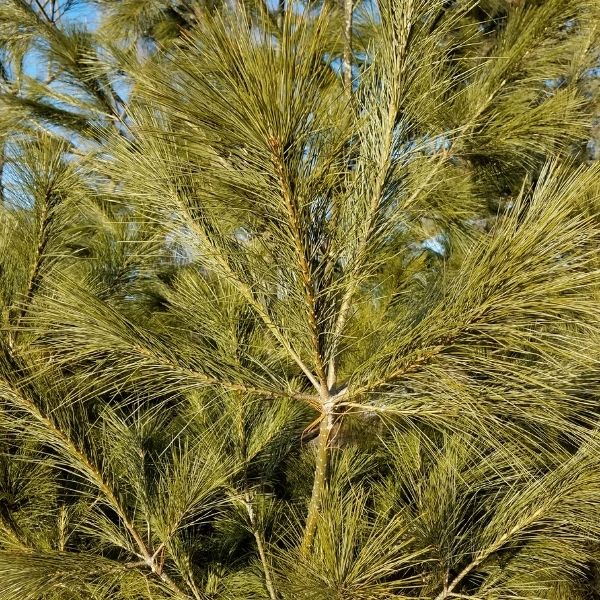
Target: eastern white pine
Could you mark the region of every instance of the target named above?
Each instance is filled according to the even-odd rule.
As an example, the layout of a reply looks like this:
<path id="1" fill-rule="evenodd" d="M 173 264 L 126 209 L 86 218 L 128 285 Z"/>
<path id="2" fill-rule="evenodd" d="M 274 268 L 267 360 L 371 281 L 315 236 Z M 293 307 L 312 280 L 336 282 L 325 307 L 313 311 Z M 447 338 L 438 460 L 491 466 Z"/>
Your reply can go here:
<path id="1" fill-rule="evenodd" d="M 299 2 L 160 0 L 2 0 L 0 9 L 0 600 L 306 600 L 452 599 L 493 600 L 589 600 L 600 597 L 600 180 L 596 154 L 600 4 L 597 0 L 406 0 Z"/>

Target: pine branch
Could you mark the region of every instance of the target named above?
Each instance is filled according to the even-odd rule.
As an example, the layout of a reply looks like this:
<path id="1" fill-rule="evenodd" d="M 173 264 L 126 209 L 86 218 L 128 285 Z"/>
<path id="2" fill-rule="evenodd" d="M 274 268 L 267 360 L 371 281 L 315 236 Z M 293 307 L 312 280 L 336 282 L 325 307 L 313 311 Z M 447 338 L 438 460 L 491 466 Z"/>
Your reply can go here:
<path id="1" fill-rule="evenodd" d="M 190 597 L 183 592 L 168 574 L 159 569 L 151 552 L 143 540 L 143 536 L 138 532 L 134 524 L 129 518 L 126 510 L 104 477 L 101 471 L 95 466 L 93 462 L 68 434 L 58 428 L 50 418 L 42 413 L 35 402 L 27 397 L 3 377 L 0 382 L 4 384 L 9 392 L 15 404 L 27 412 L 53 436 L 58 446 L 74 459 L 76 464 L 89 480 L 94 483 L 122 522 L 136 544 L 138 549 L 137 554 L 151 571 L 155 574 L 178 596 L 184 600 Z M 9 359 L 13 362 L 13 369 L 18 373 L 18 366 L 13 357 Z"/>
<path id="2" fill-rule="evenodd" d="M 277 600 L 278 596 L 275 590 L 270 566 L 266 555 L 264 542 L 262 534 L 256 523 L 256 517 L 250 496 L 248 492 L 245 492 L 243 502 L 246 509 L 259 554 L 265 579 L 265 584 L 268 593 L 271 600 Z"/>
<path id="3" fill-rule="evenodd" d="M 382 125 L 381 138 L 379 146 L 379 163 L 373 167 L 376 174 L 375 180 L 370 191 L 370 198 L 362 230 L 359 236 L 351 265 L 350 272 L 346 274 L 347 283 L 343 291 L 339 310 L 333 326 L 328 372 L 330 388 L 336 383 L 336 368 L 335 361 L 336 349 L 339 344 L 351 306 L 352 300 L 359 286 L 360 280 L 360 273 L 364 266 L 367 259 L 365 252 L 376 225 L 384 185 L 392 163 L 393 134 L 398 112 L 400 91 L 398 87 L 400 79 L 400 70 L 404 56 L 407 51 L 410 35 L 412 2 L 406 8 L 409 14 L 405 15 L 403 26 L 397 33 L 399 37 L 396 44 L 394 61 L 388 83 L 391 88 L 385 120 Z M 346 2 L 351 4 L 351 0 L 343 0 Z"/>
<path id="4" fill-rule="evenodd" d="M 364 395 L 371 394 L 383 393 L 388 385 L 401 381 L 404 376 L 414 373 L 425 367 L 441 354 L 449 350 L 456 341 L 461 339 L 462 331 L 458 331 L 455 335 L 439 340 L 432 345 L 424 352 L 419 353 L 415 359 L 407 364 L 397 369 L 391 370 L 387 373 L 385 379 L 371 383 L 367 385 L 349 389 L 348 396 L 349 400 L 343 402 L 348 406 L 352 406 L 351 399 L 366 396 Z M 475 323 L 475 322 L 464 324 L 464 330 Z"/>
<path id="5" fill-rule="evenodd" d="M 269 332 L 280 344 L 299 367 L 319 394 L 321 391 L 321 384 L 304 362 L 291 343 L 270 316 L 268 310 L 256 297 L 250 286 L 241 279 L 229 263 L 226 252 L 216 244 L 209 233 L 191 215 L 188 209 L 179 198 L 175 198 L 189 226 L 200 238 L 208 244 L 211 250 L 211 256 L 222 270 L 228 281 L 235 286 L 261 320 Z"/>
<path id="6" fill-rule="evenodd" d="M 29 310 L 32 302 L 41 282 L 41 270 L 49 240 L 49 235 L 53 217 L 52 214 L 52 207 L 50 207 L 51 189 L 47 189 L 43 197 L 42 204 L 42 212 L 39 220 L 40 224 L 37 238 L 38 242 L 36 246 L 31 266 L 23 301 L 18 310 L 14 326 L 14 337 L 9 331 L 9 342 L 14 343 L 20 331 L 19 327 L 23 318 L 27 316 Z"/>
<path id="7" fill-rule="evenodd" d="M 544 513 L 544 506 L 533 512 L 530 517 L 526 519 L 509 529 L 507 533 L 501 535 L 494 544 L 478 552 L 473 559 L 448 585 L 445 589 L 436 596 L 435 600 L 444 600 L 449 597 L 457 597 L 452 594 L 454 590 L 470 573 L 476 569 L 490 556 L 501 549 L 513 536 L 532 524 Z"/>
<path id="8" fill-rule="evenodd" d="M 246 394 L 267 399 L 288 398 L 300 401 L 320 411 L 321 405 L 319 396 L 306 393 L 289 391 L 282 388 L 272 389 L 263 386 L 231 381 L 224 378 L 216 377 L 182 365 L 174 359 L 169 351 L 157 340 L 150 337 L 137 326 L 126 319 L 116 309 L 81 290 L 82 298 L 74 296 L 67 302 L 62 302 L 56 299 L 51 299 L 60 320 L 77 306 L 76 301 L 86 302 L 88 306 L 95 306 L 100 316 L 82 325 L 78 318 L 72 323 L 68 321 L 60 328 L 56 322 L 52 324 L 55 334 L 64 329 L 64 335 L 70 335 L 73 328 L 81 329 L 84 333 L 94 326 L 92 338 L 96 343 L 87 348 L 86 346 L 90 338 L 86 336 L 83 341 L 86 354 L 96 355 L 107 352 L 115 357 L 119 355 L 126 359 L 126 368 L 121 375 L 128 380 L 131 376 L 132 366 L 141 360 L 141 366 L 163 370 L 177 379 L 192 384 Z M 66 279 L 65 284 L 71 292 L 78 289 L 77 282 Z M 96 342 L 106 336 L 104 344 L 97 346 Z M 149 371 L 148 382 L 152 381 L 153 371 Z M 31 323 L 30 330 L 35 331 L 35 324 Z M 70 355 L 67 360 L 72 363 L 74 358 Z M 188 387 L 179 383 L 178 388 Z"/>
<path id="9" fill-rule="evenodd" d="M 530 197 L 523 188 L 515 206 L 487 242 L 478 242 L 478 253 L 463 261 L 463 269 L 456 273 L 447 297 L 431 311 L 430 321 L 424 319 L 414 331 L 413 340 L 403 352 L 385 357 L 384 377 L 361 385 L 359 381 L 350 386 L 349 398 L 364 394 L 385 391 L 386 386 L 422 369 L 452 348 L 466 352 L 468 348 L 489 347 L 489 334 L 496 338 L 498 334 L 495 330 L 504 323 L 512 322 L 513 326 L 506 332 L 513 346 L 519 337 L 538 354 L 540 343 L 544 344 L 543 359 L 568 351 L 567 337 L 563 337 L 560 344 L 542 333 L 541 325 L 559 327 L 568 317 L 560 306 L 568 299 L 576 320 L 595 319 L 588 304 L 586 295 L 594 285 L 595 267 L 586 246 L 598 237 L 598 232 L 592 222 L 571 213 L 568 206 L 585 188 L 587 179 L 595 176 L 595 169 L 567 176 L 550 163 L 544 169 Z M 500 257 L 506 255 L 521 262 L 520 271 L 514 272 L 506 269 Z M 552 250 L 552 244 L 560 244 L 563 252 L 569 248 L 570 260 Z M 532 306 L 533 297 L 544 298 L 547 308 L 540 306 L 538 312 Z M 539 342 L 533 342 L 532 324 L 538 322 Z M 493 339 L 495 348 L 502 341 Z M 522 278 L 523 272 L 528 274 L 527 282 Z M 500 354 L 495 360 L 503 361 Z M 572 359 L 581 360 L 575 354 Z"/>
<path id="10" fill-rule="evenodd" d="M 295 251 L 302 282 L 312 344 L 313 358 L 320 391 L 327 387 L 327 380 L 321 350 L 321 333 L 319 329 L 315 291 L 317 283 L 311 270 L 307 256 L 303 233 L 301 229 L 301 215 L 298 209 L 298 204 L 301 204 L 301 199 L 295 199 L 286 173 L 283 152 L 280 141 L 272 137 L 270 144 L 274 166 L 278 177 L 282 195 L 287 213 L 289 227 L 293 238 Z"/>
<path id="11" fill-rule="evenodd" d="M 23 532 L 14 521 L 9 514 L 4 514 L 5 510 L 0 510 L 0 532 L 10 540 L 10 544 L 22 550 L 31 551 L 32 549 L 23 538 Z"/>
<path id="12" fill-rule="evenodd" d="M 157 356 L 142 346 L 134 348 L 141 356 L 149 358 L 153 364 L 160 364 L 170 370 L 175 374 L 190 378 L 204 385 L 217 387 L 221 387 L 230 392 L 239 392 L 264 398 L 273 399 L 285 397 L 303 402 L 314 408 L 319 408 L 318 396 L 296 392 L 288 392 L 284 390 L 271 390 L 255 386 L 232 382 L 214 378 L 197 371 L 184 368 L 174 363 L 164 360 L 164 358 Z"/>
<path id="13" fill-rule="evenodd" d="M 369 212 L 368 223 L 364 236 L 359 240 L 356 264 L 351 270 L 348 276 L 349 282 L 343 294 L 333 331 L 333 338 L 331 356 L 329 363 L 330 388 L 336 383 L 335 372 L 335 360 L 336 348 L 339 344 L 352 306 L 352 301 L 359 288 L 361 280 L 360 273 L 368 259 L 366 253 L 367 246 L 376 224 L 377 212 L 384 183 L 385 169 L 376 181 L 375 192 L 372 198 L 371 207 Z M 435 161 L 427 176 L 411 194 L 404 205 L 409 207 L 427 187 L 439 172 L 449 156 L 448 152 L 441 150 L 439 154 L 440 159 Z M 390 128 L 388 141 L 391 145 L 391 136 L 392 130 Z M 387 169 L 392 164 L 387 160 Z M 391 379 L 396 378 L 392 374 Z"/>

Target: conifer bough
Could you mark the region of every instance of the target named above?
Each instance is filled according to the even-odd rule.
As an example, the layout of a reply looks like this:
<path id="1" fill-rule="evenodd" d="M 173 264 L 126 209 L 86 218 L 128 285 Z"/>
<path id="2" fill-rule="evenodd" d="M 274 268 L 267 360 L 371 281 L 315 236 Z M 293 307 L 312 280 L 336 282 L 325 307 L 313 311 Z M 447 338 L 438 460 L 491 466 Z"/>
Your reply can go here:
<path id="1" fill-rule="evenodd" d="M 0 600 L 295 600 L 480 599 L 587 600 L 600 594 L 600 244 L 600 167 L 591 159 L 597 116 L 600 3 L 596 0 L 338 0 L 321 3 L 199 0 L 3 0 L 0 11 Z"/>

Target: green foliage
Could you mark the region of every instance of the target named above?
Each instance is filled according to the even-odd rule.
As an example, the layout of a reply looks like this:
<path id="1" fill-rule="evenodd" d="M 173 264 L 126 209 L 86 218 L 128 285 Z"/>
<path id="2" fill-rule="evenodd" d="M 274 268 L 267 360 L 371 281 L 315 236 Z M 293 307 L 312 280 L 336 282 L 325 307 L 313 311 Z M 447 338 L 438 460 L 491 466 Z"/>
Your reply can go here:
<path id="1" fill-rule="evenodd" d="M 89 29 L 69 19 L 79 3 L 63 0 L 6 0 L 0 4 L 0 141 L 0 600 L 247 600 L 382 600 L 386 599 L 589 600 L 600 595 L 600 409 L 599 165 L 584 158 L 597 106 L 589 70 L 598 63 L 598 0 L 392 0 L 353 4 L 353 15 L 337 3 L 193 2 L 189 0 L 97 1 L 100 25 Z M 353 67 L 352 86 L 342 75 Z"/>

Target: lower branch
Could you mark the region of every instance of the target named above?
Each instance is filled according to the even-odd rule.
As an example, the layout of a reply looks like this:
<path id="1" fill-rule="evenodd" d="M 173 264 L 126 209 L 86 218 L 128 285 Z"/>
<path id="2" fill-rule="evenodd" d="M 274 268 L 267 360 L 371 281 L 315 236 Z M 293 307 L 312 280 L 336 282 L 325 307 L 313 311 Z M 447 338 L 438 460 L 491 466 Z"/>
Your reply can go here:
<path id="1" fill-rule="evenodd" d="M 490 556 L 497 551 L 514 535 L 519 532 L 532 523 L 544 512 L 542 507 L 534 511 L 530 517 L 512 527 L 508 532 L 500 536 L 494 544 L 476 554 L 475 558 L 457 575 L 449 585 L 445 586 L 443 591 L 434 600 L 443 600 L 454 597 L 466 597 L 454 592 L 457 587 L 470 573 L 476 569 Z"/>
<path id="2" fill-rule="evenodd" d="M 175 581 L 158 566 L 154 557 L 122 505 L 118 497 L 107 482 L 102 473 L 72 438 L 55 424 L 51 418 L 44 414 L 34 401 L 12 386 L 10 382 L 0 378 L 0 384 L 4 384 L 12 397 L 15 405 L 25 410 L 39 423 L 43 426 L 61 449 L 76 462 L 79 468 L 97 487 L 123 524 L 138 548 L 137 555 L 143 562 L 175 595 L 183 600 L 189 600 L 189 595 L 181 589 Z M 13 366 L 18 369 L 16 361 Z"/>
<path id="3" fill-rule="evenodd" d="M 265 586 L 271 600 L 277 600 L 277 595 L 274 586 L 270 568 L 267 558 L 264 546 L 264 541 L 257 525 L 253 506 L 248 493 L 245 493 L 244 502 L 250 522 L 262 565 L 265 579 Z"/>

